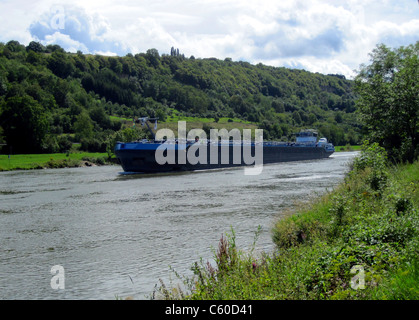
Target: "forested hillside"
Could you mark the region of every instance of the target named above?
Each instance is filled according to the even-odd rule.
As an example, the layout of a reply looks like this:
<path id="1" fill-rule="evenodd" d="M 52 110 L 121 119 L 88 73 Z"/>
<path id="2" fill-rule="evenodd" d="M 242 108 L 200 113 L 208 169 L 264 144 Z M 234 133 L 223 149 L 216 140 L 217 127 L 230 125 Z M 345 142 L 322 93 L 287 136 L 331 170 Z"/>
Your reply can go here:
<path id="1" fill-rule="evenodd" d="M 153 48 L 144 53 L 129 54 L 124 57 L 110 57 L 66 52 L 57 45 L 44 46 L 34 41 L 25 46 L 16 41 L 11 41 L 6 44 L 0 42 L 0 143 L 12 147 L 14 153 L 45 152 L 65 152 L 76 142 L 81 143 L 81 148 L 90 151 L 105 151 L 115 139 L 143 133 L 125 128 L 131 126 L 133 117 L 158 116 L 161 122 L 178 120 L 183 116 L 205 118 L 209 126 L 223 118 L 228 118 L 230 122 L 251 122 L 264 130 L 264 139 L 289 139 L 301 128 L 313 128 L 318 130 L 336 145 L 359 143 L 361 138 L 360 129 L 355 115 L 353 83 L 340 75 L 325 75 L 299 70 L 266 66 L 261 64 L 255 65 L 241 61 L 235 62 L 228 58 L 221 60 L 213 58 L 203 59 L 187 58 L 172 47 L 170 54 L 162 55 Z"/>

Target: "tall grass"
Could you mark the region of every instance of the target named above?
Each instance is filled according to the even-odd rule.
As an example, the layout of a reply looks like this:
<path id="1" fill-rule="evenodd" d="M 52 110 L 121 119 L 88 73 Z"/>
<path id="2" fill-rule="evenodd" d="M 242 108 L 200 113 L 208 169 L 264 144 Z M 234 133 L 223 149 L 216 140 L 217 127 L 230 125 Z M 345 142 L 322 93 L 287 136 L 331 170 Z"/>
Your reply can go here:
<path id="1" fill-rule="evenodd" d="M 298 209 L 291 215 L 276 222 L 272 232 L 272 238 L 276 246 L 276 251 L 257 255 L 242 252 L 236 245 L 234 233 L 221 238 L 218 249 L 214 254 L 215 265 L 203 260 L 193 265 L 194 278 L 181 278 L 187 290 L 181 297 L 166 293 L 165 299 L 300 299 L 419 299 L 419 293 L 419 161 L 409 165 L 388 166 L 384 150 L 374 144 L 365 148 L 361 156 L 355 160 L 352 170 L 343 183 L 317 201 Z"/>

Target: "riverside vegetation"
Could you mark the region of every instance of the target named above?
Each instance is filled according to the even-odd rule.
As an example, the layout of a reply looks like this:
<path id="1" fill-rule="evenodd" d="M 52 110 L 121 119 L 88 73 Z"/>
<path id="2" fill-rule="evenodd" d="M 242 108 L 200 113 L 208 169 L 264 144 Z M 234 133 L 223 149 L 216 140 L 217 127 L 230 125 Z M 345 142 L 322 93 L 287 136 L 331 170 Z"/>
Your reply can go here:
<path id="1" fill-rule="evenodd" d="M 168 288 L 163 282 L 153 295 L 169 299 L 413 299 L 419 298 L 418 240 L 419 124 L 418 118 L 419 93 L 419 43 L 393 50 L 381 45 L 372 52 L 372 65 L 362 67 L 355 81 L 350 81 L 339 75 L 321 75 L 304 71 L 250 64 L 242 61 L 186 58 L 173 49 L 170 55 L 160 55 L 155 49 L 124 57 L 108 57 L 67 53 L 57 45 L 44 46 L 33 41 L 26 47 L 15 40 L 0 44 L 0 144 L 9 148 L 5 153 L 66 153 L 74 143 L 80 143 L 82 151 L 111 153 L 115 140 L 131 140 L 146 136 L 146 132 L 137 127 L 133 128 L 131 119 L 136 116 L 158 116 L 162 122 L 188 117 L 207 123 L 207 129 L 225 119 L 237 125 L 255 125 L 263 129 L 265 139 L 288 139 L 301 128 L 314 127 L 336 145 L 356 144 L 367 136 L 370 140 L 345 180 L 340 186 L 317 201 L 290 212 L 289 217 L 278 221 L 272 231 L 277 250 L 273 253 L 256 256 L 236 248 L 234 231 L 222 238 L 215 254 L 215 266 L 202 260 L 192 267 L 195 278 L 180 277 L 184 282 L 184 288 Z M 365 272 L 365 289 L 354 290 L 351 285 L 353 266 L 361 267 Z"/>
<path id="2" fill-rule="evenodd" d="M 314 202 L 305 203 L 288 212 L 289 216 L 278 220 L 272 230 L 272 237 L 277 249 L 271 254 L 264 253 L 258 256 L 241 251 L 236 245 L 234 231 L 220 240 L 218 250 L 214 252 L 215 265 L 201 260 L 192 267 L 194 278 L 179 277 L 184 286 L 168 288 L 163 282 L 151 296 L 169 299 L 371 299 L 406 299 L 417 300 L 419 296 L 419 93 L 419 42 L 408 46 L 392 49 L 380 44 L 372 53 L 370 66 L 363 65 L 355 81 L 355 89 L 358 94 L 357 109 L 367 138 L 360 155 L 353 161 L 352 168 L 340 185 Z"/>
<path id="3" fill-rule="evenodd" d="M 103 165 L 112 163 L 114 160 L 110 159 L 106 153 L 75 152 L 73 153 L 65 153 L 43 154 L 30 154 L 10 155 L 0 155 L 0 171 L 23 170 L 53 168 L 60 168 L 77 167 L 97 165 Z"/>
<path id="4" fill-rule="evenodd" d="M 357 144 L 362 141 L 361 128 L 355 114 L 354 82 L 341 75 L 324 75 L 305 71 L 251 64 L 243 61 L 222 60 L 211 58 L 200 59 L 192 56 L 188 58 L 173 49 L 170 54 L 161 54 L 154 48 L 144 53 L 128 54 L 123 57 L 114 57 L 66 52 L 58 45 L 44 45 L 33 41 L 26 46 L 12 40 L 6 43 L 0 43 L 0 145 L 2 154 L 65 153 L 76 143 L 80 143 L 80 151 L 91 152 L 112 153 L 116 140 L 127 140 L 147 137 L 148 132 L 139 126 L 133 127 L 133 117 L 159 117 L 160 127 L 167 127 L 179 120 L 186 120 L 190 123 L 196 122 L 195 128 L 208 129 L 228 125 L 241 129 L 250 125 L 264 130 L 264 140 L 280 139 L 288 140 L 293 138 L 293 134 L 303 128 L 314 128 L 336 145 Z"/>
<path id="5" fill-rule="evenodd" d="M 177 275 L 184 285 L 168 287 L 162 282 L 153 294 L 153 298 L 174 299 L 232 299 L 380 299 L 419 299 L 419 161 L 395 166 L 388 162 L 385 150 L 377 144 L 365 145 L 361 155 L 352 163 L 353 167 L 342 184 L 316 201 L 302 204 L 289 212 L 289 216 L 276 222 L 271 234 L 277 249 L 272 253 L 254 254 L 253 249 L 246 253 L 236 247 L 234 230 L 222 237 L 214 254 L 215 265 L 202 260 L 191 266 L 195 276 L 189 278 Z M 365 286 L 356 288 L 351 281 L 357 276 L 351 271 L 355 265 L 363 269 Z"/>

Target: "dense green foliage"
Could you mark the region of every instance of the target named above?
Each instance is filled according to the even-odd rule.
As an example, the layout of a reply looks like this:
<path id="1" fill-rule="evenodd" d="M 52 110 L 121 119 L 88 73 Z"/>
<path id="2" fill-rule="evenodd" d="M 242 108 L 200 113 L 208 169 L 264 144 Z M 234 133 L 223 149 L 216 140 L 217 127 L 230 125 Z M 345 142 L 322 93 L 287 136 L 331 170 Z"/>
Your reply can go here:
<path id="1" fill-rule="evenodd" d="M 371 141 L 377 142 L 387 150 L 392 161 L 406 161 L 413 162 L 419 155 L 419 41 L 415 44 L 395 49 L 391 49 L 382 44 L 372 51 L 371 58 L 371 64 L 361 66 L 361 70 L 355 80 L 355 89 L 359 96 L 357 103 L 362 123 Z"/>
<path id="2" fill-rule="evenodd" d="M 81 142 L 84 150 L 105 152 L 123 125 L 120 118 L 129 119 L 140 116 L 158 116 L 161 122 L 170 121 L 171 116 L 192 116 L 209 119 L 215 124 L 221 118 L 240 119 L 244 122 L 251 122 L 264 129 L 264 139 L 291 139 L 293 133 L 304 127 L 314 128 L 337 145 L 354 144 L 360 141 L 359 127 L 355 116 L 354 97 L 352 92 L 353 82 L 339 75 L 321 75 L 299 70 L 271 67 L 260 64 L 254 65 L 242 61 L 234 62 L 228 58 L 224 60 L 187 58 L 172 48 L 171 55 L 160 55 L 157 50 L 151 49 L 144 53 L 119 57 L 67 53 L 57 45 L 44 46 L 33 41 L 26 47 L 15 41 L 11 41 L 6 44 L 0 43 L 0 143 L 6 143 L 13 148 L 13 153 L 42 152 L 65 152 L 73 142 Z"/>
<path id="3" fill-rule="evenodd" d="M 372 65 L 362 67 L 356 79 L 356 90 L 360 95 L 358 102 L 360 116 L 370 140 L 365 142 L 361 154 L 353 161 L 353 167 L 342 184 L 319 200 L 295 209 L 286 216 L 275 223 L 271 234 L 277 249 L 272 253 L 263 253 L 260 257 L 242 252 L 236 247 L 234 233 L 226 238 L 222 237 L 217 251 L 214 256 L 215 265 L 204 261 L 193 266 L 194 278 L 182 278 L 184 287 L 168 289 L 163 282 L 153 294 L 166 299 L 293 299 L 402 299 L 417 300 L 419 296 L 419 187 L 418 132 L 419 100 L 418 79 L 419 65 L 417 44 L 392 50 L 381 44 L 372 52 Z"/>
<path id="4" fill-rule="evenodd" d="M 194 277 L 180 277 L 184 287 L 168 288 L 163 282 L 154 294 L 154 298 L 177 299 L 207 299 L 211 300 L 264 299 L 405 299 L 418 300 L 419 293 L 419 162 L 388 168 L 386 151 L 376 143 L 364 147 L 363 155 L 355 160 L 352 171 L 340 186 L 314 203 L 303 204 L 287 217 L 278 221 L 273 228 L 273 239 L 277 249 L 272 253 L 264 253 L 258 256 L 253 253 L 240 251 L 236 246 L 234 232 L 221 238 L 218 249 L 214 254 L 215 264 L 204 261 L 193 265 Z"/>

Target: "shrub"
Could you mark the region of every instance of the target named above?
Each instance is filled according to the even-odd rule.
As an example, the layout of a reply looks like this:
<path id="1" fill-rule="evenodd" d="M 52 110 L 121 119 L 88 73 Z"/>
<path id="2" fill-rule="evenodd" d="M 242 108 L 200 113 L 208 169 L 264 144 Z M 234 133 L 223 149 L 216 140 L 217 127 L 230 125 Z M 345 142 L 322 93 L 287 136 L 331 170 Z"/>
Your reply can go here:
<path id="1" fill-rule="evenodd" d="M 59 152 L 62 153 L 68 152 L 72 147 L 72 143 L 69 138 L 69 137 L 65 135 L 62 135 L 57 137 L 57 141 L 59 149 Z"/>
<path id="2" fill-rule="evenodd" d="M 387 165 L 388 163 L 387 154 L 384 148 L 380 147 L 377 143 L 370 144 L 366 140 L 363 145 L 363 150 L 360 156 L 355 159 L 353 165 L 353 171 L 350 173 L 353 175 L 359 174 L 363 171 L 368 171 L 369 173 L 366 179 L 370 186 L 372 190 L 376 191 L 380 191 L 385 185 L 387 181 L 388 177 L 388 170 Z"/>
<path id="3" fill-rule="evenodd" d="M 95 138 L 84 138 L 82 139 L 81 140 L 81 145 L 80 149 L 85 151 L 92 152 L 102 152 L 100 153 L 106 152 L 107 146 L 106 142 L 102 140 Z"/>
<path id="4" fill-rule="evenodd" d="M 273 241 L 279 249 L 284 248 L 288 248 L 292 246 L 298 245 L 298 243 L 302 242 L 303 238 L 306 234 L 297 225 L 294 219 L 288 218 L 289 219 L 280 220 L 275 226 L 272 231 L 272 237 Z"/>
<path id="5" fill-rule="evenodd" d="M 387 154 L 384 148 L 380 147 L 377 143 L 370 144 L 367 139 L 363 144 L 363 149 L 360 155 L 354 161 L 353 166 L 355 171 L 362 171 L 368 167 L 373 168 L 377 170 L 384 170 L 387 165 Z"/>

